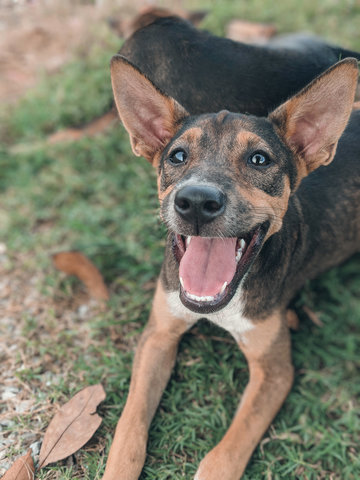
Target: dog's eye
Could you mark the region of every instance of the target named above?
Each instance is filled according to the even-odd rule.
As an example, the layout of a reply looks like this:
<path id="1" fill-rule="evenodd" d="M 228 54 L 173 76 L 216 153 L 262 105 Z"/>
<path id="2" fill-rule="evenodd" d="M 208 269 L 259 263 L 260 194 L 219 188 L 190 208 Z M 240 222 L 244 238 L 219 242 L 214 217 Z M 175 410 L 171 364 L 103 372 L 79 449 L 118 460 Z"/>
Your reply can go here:
<path id="1" fill-rule="evenodd" d="M 259 167 L 263 167 L 268 166 L 271 162 L 271 161 L 267 154 L 266 154 L 262 152 L 257 152 L 253 154 L 248 158 L 248 163 L 251 165 Z"/>
<path id="2" fill-rule="evenodd" d="M 170 163 L 176 165 L 183 164 L 185 163 L 187 158 L 187 154 L 184 150 L 180 149 L 178 149 L 171 153 L 169 160 Z"/>

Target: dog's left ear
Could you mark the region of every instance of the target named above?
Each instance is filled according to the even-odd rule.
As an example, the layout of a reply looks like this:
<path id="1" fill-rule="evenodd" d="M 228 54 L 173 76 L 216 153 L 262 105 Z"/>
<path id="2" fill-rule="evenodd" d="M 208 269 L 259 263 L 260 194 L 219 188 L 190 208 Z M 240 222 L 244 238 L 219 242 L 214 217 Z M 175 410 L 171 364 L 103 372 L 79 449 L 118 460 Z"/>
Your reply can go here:
<path id="1" fill-rule="evenodd" d="M 304 162 L 302 170 L 305 175 L 322 165 L 326 165 L 331 162 L 335 154 L 338 141 L 346 126 L 353 107 L 358 75 L 358 64 L 356 59 L 348 58 L 336 64 L 318 77 L 296 95 L 283 104 L 270 114 L 269 118 L 275 125 L 281 136 L 296 155 L 299 160 Z"/>
<path id="2" fill-rule="evenodd" d="M 164 94 L 152 84 L 152 82 L 124 57 L 115 54 L 111 61 L 111 79 L 116 106 L 121 120 L 129 134 L 132 148 L 135 155 L 146 157 L 152 164 L 155 154 L 163 149 L 176 132 L 182 119 L 189 115 L 174 99 Z"/>

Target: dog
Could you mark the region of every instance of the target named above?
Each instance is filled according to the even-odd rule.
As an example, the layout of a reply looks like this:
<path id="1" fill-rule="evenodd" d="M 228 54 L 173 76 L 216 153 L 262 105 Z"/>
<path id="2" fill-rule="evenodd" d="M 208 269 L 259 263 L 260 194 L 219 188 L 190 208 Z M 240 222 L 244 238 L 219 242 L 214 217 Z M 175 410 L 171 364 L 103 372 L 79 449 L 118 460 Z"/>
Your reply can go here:
<path id="1" fill-rule="evenodd" d="M 202 459 L 194 480 L 239 480 L 253 451 L 280 408 L 291 388 L 294 374 L 291 358 L 290 337 L 287 322 L 287 308 L 290 301 L 307 280 L 340 263 L 360 249 L 360 110 L 352 111 L 358 76 L 357 60 L 345 59 L 332 66 L 299 92 L 279 106 L 265 118 L 225 111 L 190 115 L 178 101 L 164 93 L 125 57 L 116 54 L 111 61 L 111 76 L 115 101 L 120 118 L 128 133 L 134 155 L 145 157 L 157 170 L 160 214 L 169 231 L 163 266 L 158 281 L 150 317 L 136 351 L 128 399 L 118 423 L 102 480 L 137 480 L 145 461 L 148 430 L 175 361 L 178 344 L 183 334 L 201 318 L 206 318 L 230 332 L 246 358 L 249 366 L 250 378 L 235 416 L 223 439 Z"/>
<path id="2" fill-rule="evenodd" d="M 262 116 L 266 115 L 306 85 L 318 75 L 341 59 L 348 57 L 360 59 L 360 53 L 348 50 L 329 44 L 314 36 L 303 34 L 291 34 L 275 37 L 265 45 L 251 45 L 216 36 L 196 28 L 185 19 L 175 16 L 159 18 L 159 13 L 154 11 L 153 16 L 149 13 L 135 23 L 139 28 L 131 37 L 126 40 L 119 53 L 127 58 L 143 72 L 156 85 L 165 93 L 178 101 L 190 114 L 198 114 L 219 111 L 223 109 Z"/>

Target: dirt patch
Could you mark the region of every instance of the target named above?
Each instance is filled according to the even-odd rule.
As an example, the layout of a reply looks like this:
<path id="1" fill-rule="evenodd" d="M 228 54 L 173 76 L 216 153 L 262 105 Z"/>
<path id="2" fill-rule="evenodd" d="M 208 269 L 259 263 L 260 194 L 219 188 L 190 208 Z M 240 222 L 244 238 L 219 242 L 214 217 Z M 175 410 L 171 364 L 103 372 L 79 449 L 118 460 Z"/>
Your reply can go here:
<path id="1" fill-rule="evenodd" d="M 31 87 L 34 86 L 41 75 L 50 75 L 59 71 L 64 64 L 80 55 L 85 55 L 98 39 L 94 34 L 94 27 L 110 28 L 110 19 L 128 19 L 135 15 L 137 9 L 143 2 L 135 0 L 127 7 L 125 1 L 112 2 L 96 1 L 88 5 L 83 2 L 57 1 L 48 2 L 39 0 L 11 2 L 0 2 L 0 68 L 1 72 L 0 87 L 0 102 L 13 103 Z"/>
<path id="2" fill-rule="evenodd" d="M 88 320 L 104 309 L 103 305 L 90 300 L 86 292 L 79 287 L 76 296 L 62 294 L 59 285 L 47 286 L 46 277 L 48 273 L 43 269 L 34 269 L 30 255 L 17 254 L 16 257 L 7 255 L 4 244 L 0 244 L 0 393 L 0 477 L 14 460 L 8 457 L 11 451 L 25 451 L 31 447 L 36 460 L 39 450 L 43 432 L 63 399 L 60 390 L 58 400 L 47 393 L 54 393 L 54 386 L 76 381 L 72 377 L 73 365 L 78 355 L 85 355 L 92 340 Z M 65 343 L 63 348 L 57 348 L 58 339 Z M 72 331 L 68 346 L 65 342 Z"/>

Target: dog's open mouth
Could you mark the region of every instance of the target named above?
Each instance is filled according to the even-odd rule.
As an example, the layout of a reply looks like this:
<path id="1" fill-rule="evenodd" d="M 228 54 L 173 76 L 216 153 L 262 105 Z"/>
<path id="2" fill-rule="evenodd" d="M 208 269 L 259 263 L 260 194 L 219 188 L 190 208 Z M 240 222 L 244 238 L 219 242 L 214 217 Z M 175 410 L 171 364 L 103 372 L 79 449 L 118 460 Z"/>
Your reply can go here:
<path id="1" fill-rule="evenodd" d="M 192 311 L 199 313 L 212 313 L 224 307 L 232 298 L 239 283 L 246 273 L 261 247 L 268 229 L 268 223 L 259 226 L 247 234 L 239 238 L 203 237 L 196 236 L 192 237 L 185 237 L 178 234 L 174 234 L 174 253 L 179 265 L 180 291 L 180 298 L 183 304 Z"/>

